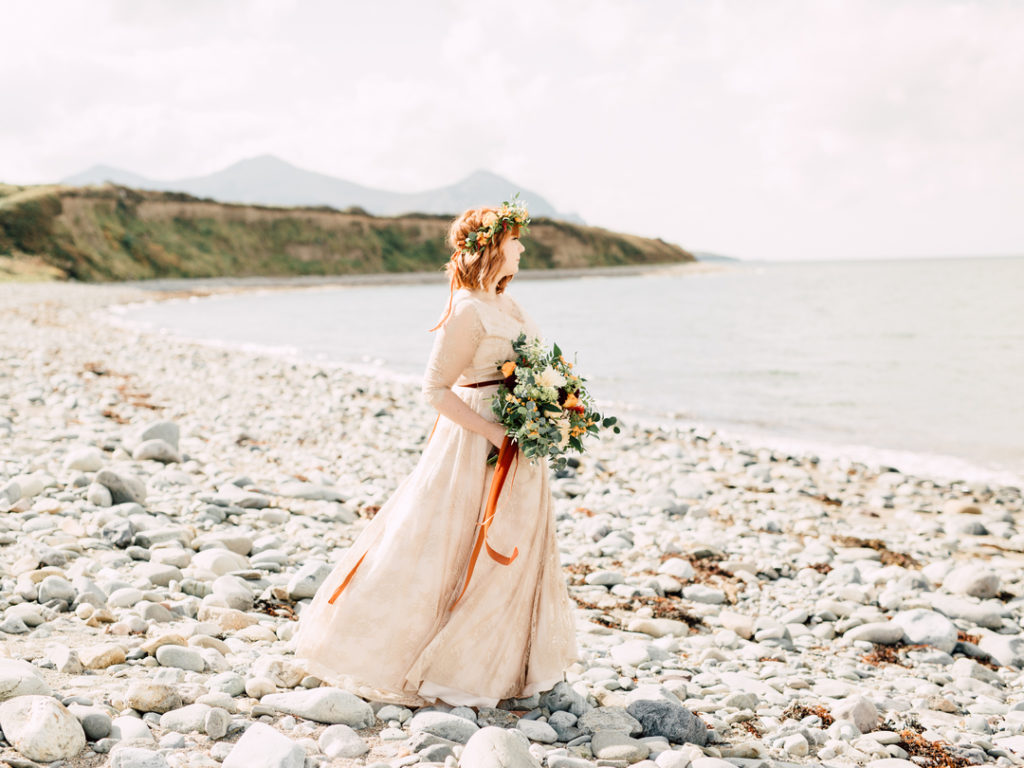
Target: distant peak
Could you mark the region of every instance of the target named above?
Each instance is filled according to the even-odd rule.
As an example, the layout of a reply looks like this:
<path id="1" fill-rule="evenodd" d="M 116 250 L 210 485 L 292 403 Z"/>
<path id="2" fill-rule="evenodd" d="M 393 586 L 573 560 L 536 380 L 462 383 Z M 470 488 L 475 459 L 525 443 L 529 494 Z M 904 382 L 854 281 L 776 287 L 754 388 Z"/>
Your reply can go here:
<path id="1" fill-rule="evenodd" d="M 483 169 L 477 169 L 468 176 L 467 175 L 466 180 L 504 180 L 500 176 L 490 171 Z"/>
<path id="2" fill-rule="evenodd" d="M 230 167 L 253 166 L 257 166 L 268 167 L 272 166 L 293 168 L 293 166 L 286 161 L 272 154 L 264 154 L 253 157 L 246 158 L 236 162 Z"/>

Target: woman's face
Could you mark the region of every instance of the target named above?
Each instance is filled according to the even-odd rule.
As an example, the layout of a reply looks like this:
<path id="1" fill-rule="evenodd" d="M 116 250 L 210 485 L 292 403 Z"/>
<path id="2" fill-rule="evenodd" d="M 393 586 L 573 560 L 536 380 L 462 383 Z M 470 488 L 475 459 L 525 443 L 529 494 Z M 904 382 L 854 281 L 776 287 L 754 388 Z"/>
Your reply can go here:
<path id="1" fill-rule="evenodd" d="M 499 278 L 508 275 L 516 275 L 519 267 L 520 255 L 525 249 L 518 237 L 507 237 L 502 246 L 501 253 L 503 257 L 503 265 Z"/>

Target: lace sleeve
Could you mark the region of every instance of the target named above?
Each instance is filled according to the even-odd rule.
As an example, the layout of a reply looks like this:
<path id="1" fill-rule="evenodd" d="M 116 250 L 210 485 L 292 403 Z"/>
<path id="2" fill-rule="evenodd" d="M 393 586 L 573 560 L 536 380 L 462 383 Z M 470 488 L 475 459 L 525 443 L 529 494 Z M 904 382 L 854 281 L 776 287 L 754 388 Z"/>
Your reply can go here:
<path id="1" fill-rule="evenodd" d="M 421 391 L 422 397 L 425 402 L 435 407 L 440 403 L 445 391 L 450 389 L 459 376 L 470 364 L 484 334 L 484 330 L 475 307 L 469 301 L 463 301 L 454 307 L 451 314 L 442 327 L 437 330 L 432 349 L 423 379 Z"/>

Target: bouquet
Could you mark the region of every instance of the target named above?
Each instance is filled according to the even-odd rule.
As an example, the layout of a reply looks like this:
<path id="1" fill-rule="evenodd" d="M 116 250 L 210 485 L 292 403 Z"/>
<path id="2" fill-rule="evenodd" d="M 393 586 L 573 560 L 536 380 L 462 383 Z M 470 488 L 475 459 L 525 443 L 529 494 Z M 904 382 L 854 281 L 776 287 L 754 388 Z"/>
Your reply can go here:
<path id="1" fill-rule="evenodd" d="M 527 340 L 524 332 L 512 343 L 514 354 L 513 360 L 496 362 L 504 380 L 492 398 L 492 410 L 506 429 L 506 435 L 518 444 L 525 457 L 532 460 L 544 456 L 552 457 L 552 467 L 558 471 L 566 466 L 567 451 L 584 452 L 582 437 L 588 434 L 597 435 L 600 427 L 613 429 L 617 434 L 620 430 L 615 417 L 604 417 L 594 409 L 592 398 L 582 385 L 585 379 L 573 371 L 573 363 L 566 361 L 558 345 L 546 350 L 540 339 Z M 487 463 L 493 463 L 498 457 L 493 452 Z"/>

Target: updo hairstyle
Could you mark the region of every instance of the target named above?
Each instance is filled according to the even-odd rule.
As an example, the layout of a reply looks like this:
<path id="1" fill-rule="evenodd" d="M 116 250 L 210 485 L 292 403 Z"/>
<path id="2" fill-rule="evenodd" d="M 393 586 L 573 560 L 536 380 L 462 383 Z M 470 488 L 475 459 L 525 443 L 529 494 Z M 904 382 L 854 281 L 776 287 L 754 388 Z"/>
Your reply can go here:
<path id="1" fill-rule="evenodd" d="M 440 321 L 431 331 L 441 327 L 450 315 L 454 289 L 485 290 L 499 275 L 503 264 L 502 249 L 508 238 L 518 237 L 521 227 L 510 220 L 506 228 L 500 228 L 481 250 L 473 250 L 466 254 L 467 236 L 477 230 L 485 228 L 499 213 L 498 209 L 487 206 L 469 209 L 453 220 L 448 229 L 446 243 L 454 252 L 444 268 L 450 279 L 450 295 L 447 309 Z M 498 280 L 495 293 L 502 294 L 513 276 L 507 275 Z"/>

